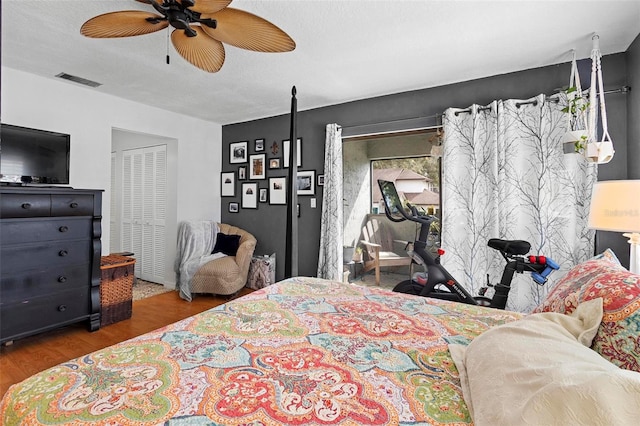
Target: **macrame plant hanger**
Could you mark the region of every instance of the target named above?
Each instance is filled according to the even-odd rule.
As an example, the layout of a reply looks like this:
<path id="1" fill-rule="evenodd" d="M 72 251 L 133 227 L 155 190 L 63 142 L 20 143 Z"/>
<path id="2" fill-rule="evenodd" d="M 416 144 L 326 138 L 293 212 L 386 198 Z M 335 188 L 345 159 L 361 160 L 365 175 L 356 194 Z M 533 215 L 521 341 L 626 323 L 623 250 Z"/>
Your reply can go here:
<path id="1" fill-rule="evenodd" d="M 591 82 L 589 90 L 589 122 L 588 126 L 589 134 L 588 142 L 584 151 L 584 155 L 587 161 L 602 164 L 608 163 L 614 157 L 614 150 L 612 141 L 608 131 L 608 127 L 602 75 L 601 58 L 601 53 L 599 47 L 599 36 L 595 33 L 592 38 L 593 44 L 593 48 L 591 54 L 592 63 Z M 597 108 L 599 102 L 602 127 L 602 138 L 598 143 L 597 126 Z"/>
<path id="2" fill-rule="evenodd" d="M 562 110 L 571 116 L 567 122 L 567 131 L 562 139 L 562 143 L 571 145 L 573 146 L 564 152 L 573 152 L 582 153 L 586 148 L 589 138 L 588 121 L 587 117 L 588 103 L 583 93 L 576 60 L 576 53 L 573 49 L 570 80 L 568 88 L 566 92 L 567 100 L 567 106 Z"/>

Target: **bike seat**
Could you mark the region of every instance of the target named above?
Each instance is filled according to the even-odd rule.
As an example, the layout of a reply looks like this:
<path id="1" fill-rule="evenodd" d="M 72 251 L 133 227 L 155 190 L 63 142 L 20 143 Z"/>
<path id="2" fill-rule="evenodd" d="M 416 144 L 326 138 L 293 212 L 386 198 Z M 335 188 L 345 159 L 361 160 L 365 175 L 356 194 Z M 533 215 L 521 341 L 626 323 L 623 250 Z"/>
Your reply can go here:
<path id="1" fill-rule="evenodd" d="M 505 240 L 493 238 L 488 241 L 488 246 L 492 248 L 500 251 L 505 253 L 509 255 L 524 255 L 528 253 L 531 249 L 531 245 L 529 242 L 522 240 Z"/>

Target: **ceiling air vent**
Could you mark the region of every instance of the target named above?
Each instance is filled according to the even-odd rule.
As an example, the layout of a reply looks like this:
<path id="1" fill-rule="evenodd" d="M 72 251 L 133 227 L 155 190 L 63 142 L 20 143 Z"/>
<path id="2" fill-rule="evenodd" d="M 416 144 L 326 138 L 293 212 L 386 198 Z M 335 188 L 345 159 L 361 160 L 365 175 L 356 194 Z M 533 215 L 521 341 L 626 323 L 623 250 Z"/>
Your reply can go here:
<path id="1" fill-rule="evenodd" d="M 56 77 L 64 79 L 91 87 L 97 87 L 102 85 L 101 83 L 95 82 L 87 79 L 72 75 L 63 72 L 56 75 Z"/>

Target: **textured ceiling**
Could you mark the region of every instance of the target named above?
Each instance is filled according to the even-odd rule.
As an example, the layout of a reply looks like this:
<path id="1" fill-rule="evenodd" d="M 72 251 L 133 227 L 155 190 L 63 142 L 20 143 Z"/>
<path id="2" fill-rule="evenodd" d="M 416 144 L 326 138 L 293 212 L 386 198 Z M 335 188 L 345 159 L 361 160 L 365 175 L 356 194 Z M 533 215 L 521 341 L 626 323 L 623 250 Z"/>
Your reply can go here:
<path id="1" fill-rule="evenodd" d="M 376 96 L 436 86 L 570 61 L 572 48 L 580 58 L 589 57 L 592 33 L 599 33 L 602 54 L 624 52 L 640 32 L 640 1 L 515 1 L 305 0 L 235 0 L 231 6 L 259 15 L 280 27 L 296 41 L 296 50 L 286 53 L 259 53 L 226 46 L 226 62 L 217 74 L 206 73 L 185 62 L 167 42 L 167 31 L 121 39 L 89 39 L 80 35 L 79 29 L 83 22 L 98 14 L 121 10 L 151 10 L 150 6 L 133 0 L 2 0 L 2 65 L 49 78 L 64 72 L 103 83 L 93 90 L 222 124 L 238 122 L 287 113 L 292 85 L 297 86 L 299 111 Z M 165 63 L 167 48 L 171 56 L 171 65 Z"/>

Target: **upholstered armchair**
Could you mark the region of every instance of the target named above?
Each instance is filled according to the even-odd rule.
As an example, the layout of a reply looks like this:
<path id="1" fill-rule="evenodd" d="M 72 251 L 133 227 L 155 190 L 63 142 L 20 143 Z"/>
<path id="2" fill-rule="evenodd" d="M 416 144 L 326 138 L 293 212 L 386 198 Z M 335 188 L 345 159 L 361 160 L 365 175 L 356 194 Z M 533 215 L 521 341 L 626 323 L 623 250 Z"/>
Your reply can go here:
<path id="1" fill-rule="evenodd" d="M 232 295 L 245 286 L 250 264 L 257 241 L 251 233 L 232 225 L 211 221 L 181 222 L 178 233 L 178 250 L 176 262 L 176 271 L 178 279 L 177 286 L 183 299 L 191 301 L 193 293 L 206 293 L 222 295 Z"/>

